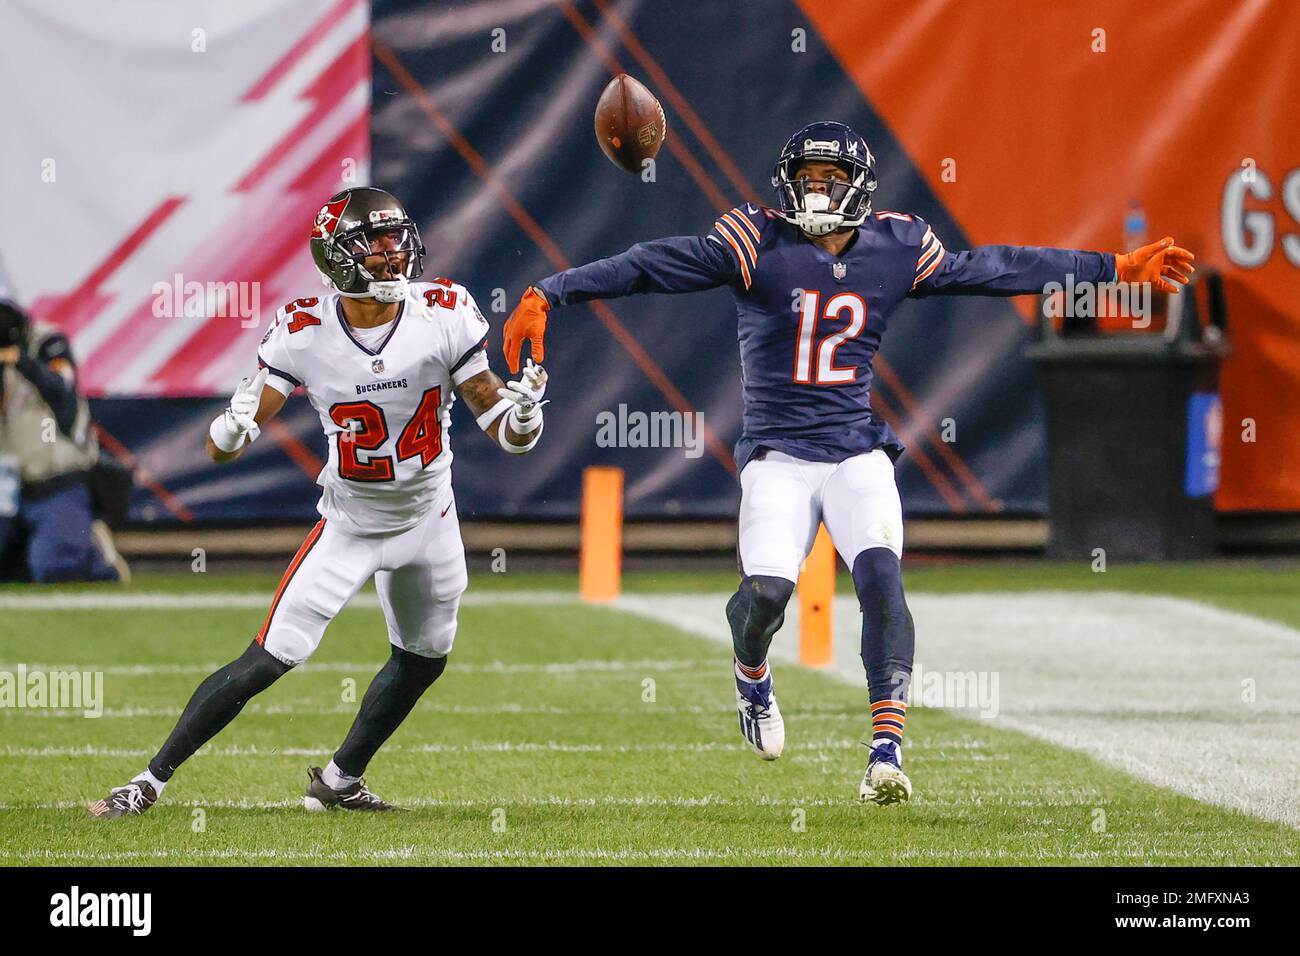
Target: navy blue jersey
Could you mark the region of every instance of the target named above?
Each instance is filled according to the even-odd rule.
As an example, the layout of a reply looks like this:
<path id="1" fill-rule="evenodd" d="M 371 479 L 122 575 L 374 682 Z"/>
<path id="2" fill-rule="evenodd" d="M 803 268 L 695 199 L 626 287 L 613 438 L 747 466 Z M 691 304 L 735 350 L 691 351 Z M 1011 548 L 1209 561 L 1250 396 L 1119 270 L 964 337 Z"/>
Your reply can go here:
<path id="1" fill-rule="evenodd" d="M 1045 285 L 1073 274 L 1075 282 L 1110 282 L 1116 277 L 1112 254 L 1031 247 L 989 246 L 951 253 L 922 218 L 908 214 L 879 211 L 868 218 L 839 257 L 823 249 L 770 210 L 748 205 L 724 213 L 705 237 L 672 237 L 638 244 L 621 254 L 553 275 L 535 284 L 553 306 L 649 292 L 682 293 L 729 285 L 737 305 L 744 402 L 742 434 L 734 455 L 741 469 L 758 447 L 768 447 L 809 461 L 836 462 L 882 447 L 895 460 L 904 448 L 890 427 L 871 407 L 872 362 L 891 316 L 905 298 L 952 294 L 999 296 L 1041 293 Z"/>

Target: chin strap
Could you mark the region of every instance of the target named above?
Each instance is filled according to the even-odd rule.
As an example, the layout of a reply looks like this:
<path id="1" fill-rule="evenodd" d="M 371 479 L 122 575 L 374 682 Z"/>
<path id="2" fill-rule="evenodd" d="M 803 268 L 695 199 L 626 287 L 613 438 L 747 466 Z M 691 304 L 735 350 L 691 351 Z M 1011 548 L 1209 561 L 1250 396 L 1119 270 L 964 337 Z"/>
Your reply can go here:
<path id="1" fill-rule="evenodd" d="M 367 292 L 349 292 L 337 289 L 328 279 L 324 280 L 326 285 L 335 289 L 338 294 L 345 297 L 356 299 L 372 298 L 379 302 L 386 303 L 402 302 L 408 296 L 409 282 L 404 276 L 400 276 L 396 279 L 380 281 L 372 280 L 368 283 Z"/>

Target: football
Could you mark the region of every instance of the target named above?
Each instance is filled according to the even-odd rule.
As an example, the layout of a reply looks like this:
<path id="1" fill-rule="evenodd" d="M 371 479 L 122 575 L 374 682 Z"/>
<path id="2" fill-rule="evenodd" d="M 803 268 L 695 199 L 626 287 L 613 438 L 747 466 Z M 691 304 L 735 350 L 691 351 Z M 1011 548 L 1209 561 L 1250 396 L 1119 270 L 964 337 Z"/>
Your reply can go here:
<path id="1" fill-rule="evenodd" d="M 655 156 L 666 138 L 666 121 L 663 109 L 656 97 L 639 81 L 625 74 L 618 74 L 605 88 L 598 101 L 595 114 L 595 132 L 601 148 L 610 161 L 625 171 L 638 173 L 642 170 L 644 161 Z"/>

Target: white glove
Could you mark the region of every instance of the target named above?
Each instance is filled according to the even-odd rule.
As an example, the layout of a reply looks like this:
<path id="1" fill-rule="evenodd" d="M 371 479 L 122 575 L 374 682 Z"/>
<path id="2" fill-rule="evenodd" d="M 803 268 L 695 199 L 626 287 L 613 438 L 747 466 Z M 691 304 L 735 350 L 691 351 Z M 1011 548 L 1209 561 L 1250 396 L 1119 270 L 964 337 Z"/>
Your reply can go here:
<path id="1" fill-rule="evenodd" d="M 254 441 L 260 432 L 255 419 L 269 370 L 263 366 L 251 381 L 246 377 L 241 380 L 227 408 L 211 424 L 209 434 L 217 448 L 228 453 L 234 452 L 247 442 Z"/>
<path id="2" fill-rule="evenodd" d="M 509 406 L 497 435 L 500 446 L 510 454 L 522 454 L 531 450 L 539 441 L 543 425 L 542 406 L 547 403 L 543 399 L 547 381 L 547 372 L 528 358 L 519 381 L 511 381 L 497 391 L 501 399 L 497 407 L 505 404 Z M 515 445 L 507 439 L 507 428 L 518 436 L 533 435 L 525 445 Z"/>
<path id="3" fill-rule="evenodd" d="M 507 383 L 505 387 L 497 390 L 499 397 L 514 403 L 514 407 L 508 410 L 507 421 L 518 435 L 522 435 L 530 433 L 541 425 L 541 406 L 547 403 L 542 401 L 548 377 L 546 371 L 540 366 L 535 364 L 530 358 L 526 362 L 520 380 Z"/>

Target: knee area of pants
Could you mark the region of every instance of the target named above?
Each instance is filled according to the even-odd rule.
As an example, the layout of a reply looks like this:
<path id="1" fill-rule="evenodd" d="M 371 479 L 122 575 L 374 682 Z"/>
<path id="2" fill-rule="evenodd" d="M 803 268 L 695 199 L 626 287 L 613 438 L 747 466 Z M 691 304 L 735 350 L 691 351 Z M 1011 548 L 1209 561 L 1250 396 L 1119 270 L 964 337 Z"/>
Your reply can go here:
<path id="1" fill-rule="evenodd" d="M 43 554 L 38 557 L 28 557 L 34 583 L 61 583 L 91 579 L 91 562 L 88 555 L 79 555 L 68 553 Z"/>
<path id="2" fill-rule="evenodd" d="M 782 614 L 793 592 L 794 584 L 786 579 L 772 576 L 751 576 L 744 579 L 730 602 L 733 607 L 743 607 L 765 617 L 773 617 Z"/>
<path id="3" fill-rule="evenodd" d="M 855 558 L 852 569 L 852 575 L 859 597 L 867 590 L 875 594 L 881 591 L 901 591 L 901 562 L 897 555 L 887 548 L 872 548 L 862 552 Z"/>
<path id="4" fill-rule="evenodd" d="M 408 652 L 429 658 L 436 657 L 444 657 L 452 651 L 457 631 L 457 616 L 459 597 L 448 600 L 435 602 L 418 635 L 404 637 L 390 631 L 390 641 L 395 649 L 403 649 Z"/>
<path id="5" fill-rule="evenodd" d="M 453 650 L 456 633 L 456 629 L 454 621 L 450 626 L 440 627 L 433 632 L 425 645 L 432 655 L 443 659 Z"/>
<path id="6" fill-rule="evenodd" d="M 435 580 L 434 585 L 434 594 L 438 605 L 453 605 L 453 610 L 468 587 L 468 579 L 467 568 L 462 564 L 458 569 L 447 577 Z"/>
<path id="7" fill-rule="evenodd" d="M 304 663 L 314 652 L 319 642 L 305 633 L 279 624 L 266 634 L 261 648 L 267 655 L 287 667 L 292 667 Z"/>

